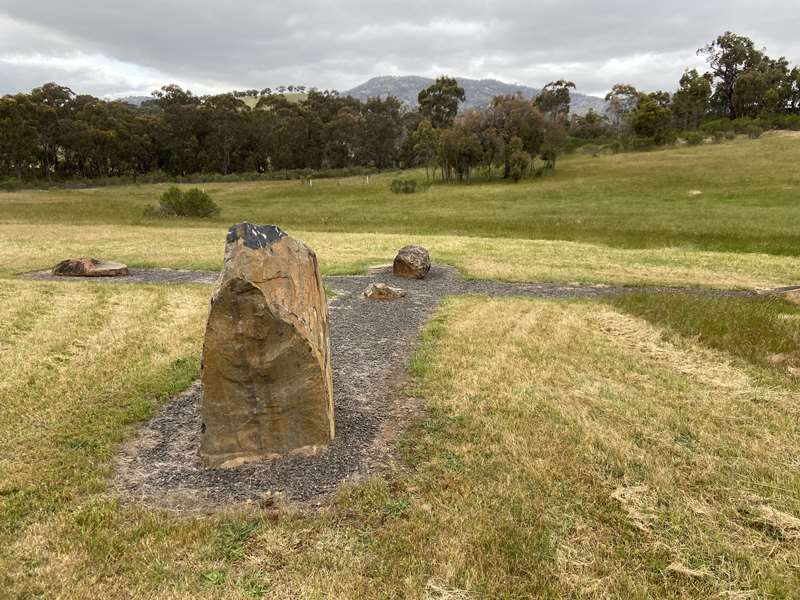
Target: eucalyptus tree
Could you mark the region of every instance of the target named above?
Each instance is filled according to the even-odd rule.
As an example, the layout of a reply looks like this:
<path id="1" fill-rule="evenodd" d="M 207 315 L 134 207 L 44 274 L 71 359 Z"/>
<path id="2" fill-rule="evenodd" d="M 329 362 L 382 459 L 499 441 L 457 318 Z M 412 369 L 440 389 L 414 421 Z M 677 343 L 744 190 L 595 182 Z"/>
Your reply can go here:
<path id="1" fill-rule="evenodd" d="M 679 88 L 674 94 L 672 108 L 677 125 L 685 129 L 695 129 L 709 110 L 709 103 L 712 93 L 711 74 L 701 75 L 695 68 L 684 72 L 679 82 Z"/>
<path id="2" fill-rule="evenodd" d="M 504 177 L 509 177 L 511 169 L 511 156 L 515 150 L 511 147 L 511 140 L 518 137 L 521 142 L 521 148 L 530 155 L 538 154 L 544 141 L 545 119 L 539 110 L 531 100 L 523 98 L 519 93 L 515 95 L 499 96 L 494 98 L 488 110 L 487 126 L 493 127 L 502 140 Z"/>
<path id="3" fill-rule="evenodd" d="M 244 162 L 243 154 L 246 149 L 248 140 L 248 115 L 250 108 L 246 103 L 230 94 L 219 94 L 205 99 L 200 106 L 204 121 L 208 122 L 209 128 L 206 146 L 207 166 L 212 170 L 227 174 L 231 172 L 234 163 L 238 166 Z"/>
<path id="4" fill-rule="evenodd" d="M 39 140 L 35 117 L 34 107 L 29 95 L 23 94 L 12 96 L 7 96 L 0 98 L 0 168 L 4 167 L 5 172 L 13 172 L 18 180 L 22 180 L 24 175 L 36 161 L 36 154 L 39 147 Z"/>
<path id="5" fill-rule="evenodd" d="M 640 93 L 633 85 L 627 84 L 615 84 L 609 93 L 605 96 L 605 100 L 608 105 L 607 112 L 613 125 L 620 130 L 625 124 L 625 119 L 637 106 L 639 101 Z"/>
<path id="6" fill-rule="evenodd" d="M 673 117 L 669 101 L 669 94 L 661 92 L 640 95 L 637 107 L 630 115 L 631 127 L 638 136 L 651 139 L 657 144 L 664 144 L 667 140 Z"/>
<path id="7" fill-rule="evenodd" d="M 426 170 L 426 178 L 430 180 L 430 169 L 433 169 L 433 175 L 435 180 L 439 141 L 439 134 L 428 119 L 423 119 L 414 133 L 412 137 L 413 141 L 413 150 L 417 158 L 419 164 L 424 165 Z"/>
<path id="8" fill-rule="evenodd" d="M 548 116 L 553 121 L 565 121 L 568 117 L 570 109 L 571 99 L 570 90 L 574 90 L 576 86 L 574 82 L 561 79 L 546 84 L 539 94 L 535 98 L 534 103 L 544 115 Z"/>
<path id="9" fill-rule="evenodd" d="M 434 128 L 439 129 L 450 127 L 458 113 L 459 105 L 466 100 L 465 92 L 463 88 L 459 86 L 456 79 L 443 75 L 438 78 L 435 83 L 419 92 L 418 96 L 419 110 L 423 117 L 429 120 Z"/>
<path id="10" fill-rule="evenodd" d="M 384 99 L 378 98 L 369 98 L 363 108 L 364 121 L 363 154 L 366 164 L 370 164 L 381 170 L 395 165 L 403 133 L 402 120 L 402 104 L 397 98 L 390 96 Z"/>

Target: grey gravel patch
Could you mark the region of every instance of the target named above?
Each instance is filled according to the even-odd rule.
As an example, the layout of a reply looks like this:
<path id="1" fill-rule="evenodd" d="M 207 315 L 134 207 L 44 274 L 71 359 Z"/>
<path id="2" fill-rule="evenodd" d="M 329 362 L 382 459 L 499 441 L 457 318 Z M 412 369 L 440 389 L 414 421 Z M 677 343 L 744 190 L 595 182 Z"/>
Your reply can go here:
<path id="1" fill-rule="evenodd" d="M 82 281 L 91 280 L 100 283 L 173 284 L 213 284 L 220 273 L 213 271 L 196 271 L 169 269 L 151 269 L 129 268 L 129 275 L 125 276 L 97 278 L 55 276 L 49 271 L 41 271 L 22 274 L 23 278 L 28 279 L 52 281 Z"/>
<path id="2" fill-rule="evenodd" d="M 121 451 L 116 463 L 114 486 L 125 499 L 184 512 L 216 510 L 234 504 L 272 502 L 276 496 L 295 503 L 319 504 L 344 481 L 355 481 L 396 464 L 396 437 L 420 412 L 418 401 L 404 397 L 400 388 L 421 329 L 444 297 L 457 295 L 522 296 L 542 298 L 586 298 L 637 291 L 656 293 L 709 293 L 729 295 L 755 295 L 752 291 L 663 288 L 631 288 L 602 286 L 466 281 L 452 268 L 434 264 L 425 280 L 395 278 L 389 268 L 371 269 L 369 276 L 325 277 L 325 284 L 339 294 L 329 303 L 333 367 L 336 437 L 327 449 L 313 457 L 299 456 L 248 464 L 232 469 L 205 469 L 198 454 L 200 425 L 198 405 L 202 391 L 197 383 L 162 408 Z M 217 273 L 166 272 L 150 270 L 141 283 L 211 283 Z M 371 283 L 379 282 L 405 288 L 407 296 L 393 300 L 377 302 L 363 298 L 362 291 Z"/>

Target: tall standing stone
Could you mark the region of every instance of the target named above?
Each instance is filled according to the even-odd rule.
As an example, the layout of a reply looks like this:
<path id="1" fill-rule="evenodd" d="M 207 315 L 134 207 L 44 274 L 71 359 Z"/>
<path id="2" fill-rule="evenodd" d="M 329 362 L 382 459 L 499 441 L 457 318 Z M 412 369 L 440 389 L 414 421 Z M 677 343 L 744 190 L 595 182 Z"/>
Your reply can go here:
<path id="1" fill-rule="evenodd" d="M 334 420 L 327 302 L 315 254 L 307 245 L 290 237 L 276 226 L 263 226 L 241 223 L 231 227 L 227 237 L 223 271 L 212 294 L 203 351 L 201 418 L 202 426 L 200 451 L 205 464 L 211 467 L 228 466 L 255 459 L 273 457 L 295 452 L 312 453 L 327 445 L 334 437 Z"/>

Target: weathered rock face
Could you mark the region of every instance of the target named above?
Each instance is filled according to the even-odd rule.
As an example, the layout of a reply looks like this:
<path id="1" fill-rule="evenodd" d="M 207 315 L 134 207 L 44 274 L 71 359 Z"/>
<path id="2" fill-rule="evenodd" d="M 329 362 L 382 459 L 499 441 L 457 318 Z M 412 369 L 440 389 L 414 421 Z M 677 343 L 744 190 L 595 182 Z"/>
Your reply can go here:
<path id="1" fill-rule="evenodd" d="M 52 270 L 53 275 L 62 276 L 89 277 L 111 277 L 126 276 L 130 274 L 127 266 L 121 263 L 104 261 L 93 258 L 85 257 L 74 259 L 69 259 L 59 262 Z"/>
<path id="2" fill-rule="evenodd" d="M 393 263 L 393 274 L 400 277 L 421 279 L 426 276 L 431 266 L 429 253 L 426 249 L 420 246 L 410 245 L 400 249 Z"/>
<path id="3" fill-rule="evenodd" d="M 406 291 L 400 288 L 390 286 L 384 283 L 371 283 L 363 293 L 364 298 L 376 300 L 390 300 L 400 298 L 406 296 Z"/>
<path id="4" fill-rule="evenodd" d="M 334 420 L 327 302 L 315 254 L 303 243 L 288 236 L 277 227 L 241 223 L 230 228 L 227 239 L 223 271 L 212 294 L 203 351 L 201 416 L 203 421 L 200 452 L 207 467 L 232 466 L 246 461 L 298 452 L 313 453 L 328 444 L 334 436 Z"/>

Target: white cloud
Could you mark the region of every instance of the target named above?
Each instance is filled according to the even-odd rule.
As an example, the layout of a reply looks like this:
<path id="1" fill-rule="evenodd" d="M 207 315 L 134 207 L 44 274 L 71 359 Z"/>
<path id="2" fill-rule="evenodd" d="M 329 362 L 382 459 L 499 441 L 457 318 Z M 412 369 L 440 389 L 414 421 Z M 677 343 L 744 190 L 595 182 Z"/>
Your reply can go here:
<path id="1" fill-rule="evenodd" d="M 52 79 L 79 91 L 100 94 L 142 93 L 174 81 L 199 93 L 293 83 L 347 89 L 371 76 L 391 74 L 437 75 L 443 72 L 479 78 L 490 77 L 537 86 L 558 77 L 573 79 L 583 91 L 602 93 L 618 82 L 629 82 L 643 89 L 673 89 L 684 68 L 700 64 L 695 49 L 727 29 L 749 35 L 775 55 L 785 54 L 792 62 L 800 62 L 800 44 L 796 40 L 800 19 L 795 0 L 765 0 L 757 10 L 746 0 L 676 0 L 668 4 L 641 3 L 630 0 L 607 0 L 601 4 L 588 0 L 491 0 L 390 1 L 340 0 L 334 3 L 321 0 L 241 0 L 233 5 L 211 0 L 105 0 L 101 3 L 95 0 L 4 0 L 0 9 L 0 93 L 23 91 Z"/>

